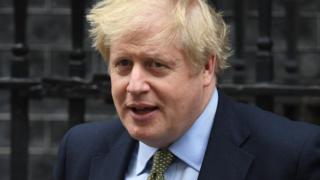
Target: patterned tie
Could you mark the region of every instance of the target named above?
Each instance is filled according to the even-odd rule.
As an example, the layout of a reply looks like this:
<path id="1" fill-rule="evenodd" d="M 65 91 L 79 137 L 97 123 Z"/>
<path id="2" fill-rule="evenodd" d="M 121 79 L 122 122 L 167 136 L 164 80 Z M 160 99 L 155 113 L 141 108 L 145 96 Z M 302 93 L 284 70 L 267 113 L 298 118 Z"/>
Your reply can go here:
<path id="1" fill-rule="evenodd" d="M 153 162 L 151 171 L 149 176 L 147 180 L 164 180 L 164 174 L 166 170 L 170 165 L 172 162 L 174 158 L 174 156 L 170 151 L 166 150 L 160 150 L 156 152 L 153 157 Z"/>

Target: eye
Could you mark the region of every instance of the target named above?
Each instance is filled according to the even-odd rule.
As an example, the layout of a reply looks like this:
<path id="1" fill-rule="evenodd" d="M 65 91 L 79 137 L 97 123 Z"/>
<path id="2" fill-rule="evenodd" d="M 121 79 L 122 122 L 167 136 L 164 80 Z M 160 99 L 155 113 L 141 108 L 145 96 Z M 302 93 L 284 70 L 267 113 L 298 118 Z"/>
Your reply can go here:
<path id="1" fill-rule="evenodd" d="M 132 64 L 130 60 L 126 59 L 120 59 L 122 60 L 118 60 L 115 64 L 116 67 L 123 67 L 130 66 Z"/>
<path id="2" fill-rule="evenodd" d="M 122 59 L 120 59 L 114 62 L 113 69 L 117 70 L 115 71 L 121 74 L 123 74 L 130 71 L 130 70 L 132 66 L 132 61 L 128 59 L 124 58 Z"/>
<path id="3" fill-rule="evenodd" d="M 166 65 L 162 63 L 155 60 L 151 60 L 153 61 L 149 61 L 151 62 L 147 65 L 151 68 L 157 69 L 164 68 L 166 67 Z"/>

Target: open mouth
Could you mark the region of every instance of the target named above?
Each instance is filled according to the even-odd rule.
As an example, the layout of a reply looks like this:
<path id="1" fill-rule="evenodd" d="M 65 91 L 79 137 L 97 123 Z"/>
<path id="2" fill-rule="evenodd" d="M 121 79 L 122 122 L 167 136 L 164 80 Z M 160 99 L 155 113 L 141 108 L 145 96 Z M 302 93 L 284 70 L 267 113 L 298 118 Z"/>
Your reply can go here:
<path id="1" fill-rule="evenodd" d="M 130 108 L 134 113 L 138 114 L 143 115 L 141 114 L 146 114 L 154 111 L 158 108 L 156 107 L 132 107 Z"/>

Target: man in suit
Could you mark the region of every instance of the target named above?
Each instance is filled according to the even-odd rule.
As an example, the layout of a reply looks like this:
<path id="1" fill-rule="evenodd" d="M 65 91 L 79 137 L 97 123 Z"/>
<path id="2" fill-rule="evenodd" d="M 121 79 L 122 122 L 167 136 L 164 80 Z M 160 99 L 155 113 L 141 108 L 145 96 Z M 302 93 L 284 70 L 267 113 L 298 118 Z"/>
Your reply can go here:
<path id="1" fill-rule="evenodd" d="M 121 179 L 132 180 L 146 179 L 191 180 L 320 180 L 320 131 L 318 127 L 288 120 L 260 109 L 232 101 L 216 88 L 216 75 L 226 67 L 226 61 L 230 53 L 228 42 L 228 29 L 219 13 L 209 6 L 205 0 L 103 0 L 90 11 L 88 18 L 92 26 L 91 33 L 96 47 L 106 60 L 112 84 L 112 95 L 119 118 L 104 122 L 88 123 L 77 126 L 68 131 L 62 141 L 54 173 L 55 180 L 117 180 Z"/>

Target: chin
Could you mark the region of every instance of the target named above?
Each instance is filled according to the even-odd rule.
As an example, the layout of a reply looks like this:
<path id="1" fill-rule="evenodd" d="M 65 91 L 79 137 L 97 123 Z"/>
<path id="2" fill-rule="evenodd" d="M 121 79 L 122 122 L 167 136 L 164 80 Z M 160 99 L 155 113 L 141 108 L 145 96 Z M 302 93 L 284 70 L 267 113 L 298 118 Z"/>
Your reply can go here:
<path id="1" fill-rule="evenodd" d="M 142 141 L 144 141 L 146 139 L 151 139 L 152 135 L 153 134 L 148 133 L 146 129 L 145 131 L 145 128 L 140 127 L 136 127 L 132 128 L 128 127 L 130 128 L 127 128 L 128 133 L 129 131 L 130 136 L 137 140 Z"/>
<path id="2" fill-rule="evenodd" d="M 153 133 L 149 133 L 143 130 L 139 130 L 131 131 L 130 130 L 128 131 L 131 137 L 148 145 L 154 147 L 158 147 L 160 142 L 159 138 L 157 138 L 157 135 Z"/>
<path id="3" fill-rule="evenodd" d="M 131 136 L 135 139 L 144 143 L 145 144 L 146 144 L 152 147 L 160 148 L 164 148 L 169 146 L 170 144 L 170 142 L 166 142 L 169 140 L 167 139 L 162 138 L 157 134 L 148 134 L 144 133 L 146 134 L 141 135 L 143 134 L 135 134 L 135 136 Z"/>

